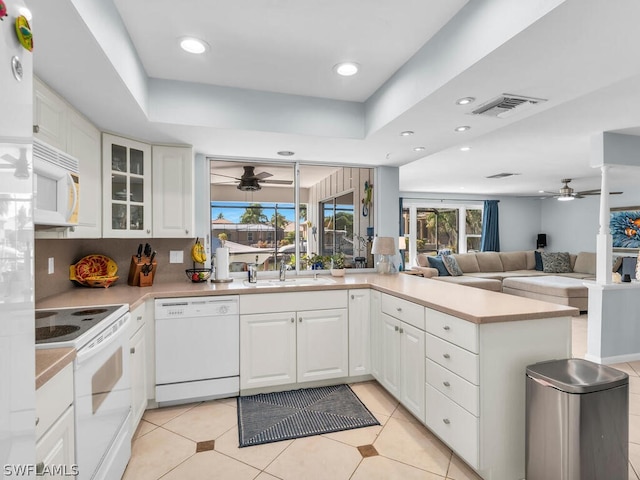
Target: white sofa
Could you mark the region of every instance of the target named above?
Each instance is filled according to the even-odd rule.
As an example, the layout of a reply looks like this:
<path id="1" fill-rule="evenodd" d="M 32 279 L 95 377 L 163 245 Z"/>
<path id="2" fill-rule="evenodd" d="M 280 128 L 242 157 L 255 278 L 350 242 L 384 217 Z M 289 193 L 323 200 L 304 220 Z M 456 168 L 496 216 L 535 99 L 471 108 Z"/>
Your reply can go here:
<path id="1" fill-rule="evenodd" d="M 452 255 L 456 260 L 463 274 L 459 276 L 441 276 L 437 269 L 429 266 L 427 254 L 419 254 L 416 260 L 419 265 L 413 268 L 418 270 L 427 278 L 508 293 L 573 306 L 584 312 L 587 308 L 587 290 L 582 281 L 595 279 L 596 265 L 596 254 L 591 252 L 581 252 L 576 255 L 570 254 L 569 257 L 572 271 L 563 273 L 546 272 L 535 269 L 536 264 L 534 251 L 517 251 L 513 252 L 481 252 Z M 532 282 L 522 281 L 507 282 L 505 286 L 503 280 L 513 278 L 540 277 L 550 277 L 547 281 L 540 279 Z M 577 280 L 557 280 L 559 277 Z"/>

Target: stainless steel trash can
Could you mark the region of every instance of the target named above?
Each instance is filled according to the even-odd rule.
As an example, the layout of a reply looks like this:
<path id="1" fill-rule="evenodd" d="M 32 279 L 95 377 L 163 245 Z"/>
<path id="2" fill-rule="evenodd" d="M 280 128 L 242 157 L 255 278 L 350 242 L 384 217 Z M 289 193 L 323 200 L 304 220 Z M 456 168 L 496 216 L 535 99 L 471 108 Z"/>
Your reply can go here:
<path id="1" fill-rule="evenodd" d="M 580 359 L 566 359 L 539 363 L 526 367 L 526 480 L 607 480 L 628 479 L 628 375 L 616 369 Z"/>

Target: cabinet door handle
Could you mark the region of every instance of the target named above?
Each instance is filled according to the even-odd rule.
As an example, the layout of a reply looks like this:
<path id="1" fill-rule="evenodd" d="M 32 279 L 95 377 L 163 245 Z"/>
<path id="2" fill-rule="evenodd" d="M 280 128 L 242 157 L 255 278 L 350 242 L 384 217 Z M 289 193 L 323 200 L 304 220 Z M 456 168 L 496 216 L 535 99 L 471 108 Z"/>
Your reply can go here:
<path id="1" fill-rule="evenodd" d="M 39 133 L 39 129 L 40 129 L 39 125 L 33 125 L 33 133 Z"/>
<path id="2" fill-rule="evenodd" d="M 135 354 L 135 347 L 131 347 L 130 350 L 130 354 Z"/>
<path id="3" fill-rule="evenodd" d="M 40 476 L 43 474 L 44 470 L 44 463 L 45 462 L 41 461 L 36 464 L 36 475 Z"/>
<path id="4" fill-rule="evenodd" d="M 443 421 L 444 424 L 448 425 L 450 424 L 450 420 L 448 418 L 444 418 Z"/>
<path id="5" fill-rule="evenodd" d="M 443 356 L 445 359 L 449 359 L 450 357 L 451 356 L 447 353 L 443 354 Z"/>
<path id="6" fill-rule="evenodd" d="M 185 229 L 185 234 L 189 235 L 187 234 L 189 234 L 189 230 L 187 229 Z"/>
<path id="7" fill-rule="evenodd" d="M 294 323 L 295 321 L 293 317 L 291 319 L 291 323 Z"/>
<path id="8" fill-rule="evenodd" d="M 137 317 L 137 322 L 141 321 L 143 317 L 141 316 L 137 316 L 136 319 Z"/>
<path id="9" fill-rule="evenodd" d="M 396 308 L 397 312 L 402 312 L 402 308 L 400 307 L 398 307 Z"/>
<path id="10" fill-rule="evenodd" d="M 445 387 L 450 387 L 450 383 L 448 381 L 444 381 L 443 384 Z"/>
<path id="11" fill-rule="evenodd" d="M 393 327 L 395 328 L 395 331 L 399 331 L 399 327 L 397 326 Z"/>
<path id="12" fill-rule="evenodd" d="M 450 326 L 447 325 L 442 328 L 446 331 L 449 331 L 450 330 Z"/>
<path id="13" fill-rule="evenodd" d="M 300 323 L 304 320 L 303 319 L 301 316 L 299 319 L 299 323 Z"/>
<path id="14" fill-rule="evenodd" d="M 356 298 L 355 297 L 354 295 L 351 295 L 351 298 L 352 300 Z"/>
<path id="15" fill-rule="evenodd" d="M 39 424 L 40 418 L 38 417 L 36 417 L 35 425 L 37 426 Z"/>
<path id="16" fill-rule="evenodd" d="M 403 332 L 403 328 L 400 328 L 399 331 L 400 334 L 404 333 Z"/>

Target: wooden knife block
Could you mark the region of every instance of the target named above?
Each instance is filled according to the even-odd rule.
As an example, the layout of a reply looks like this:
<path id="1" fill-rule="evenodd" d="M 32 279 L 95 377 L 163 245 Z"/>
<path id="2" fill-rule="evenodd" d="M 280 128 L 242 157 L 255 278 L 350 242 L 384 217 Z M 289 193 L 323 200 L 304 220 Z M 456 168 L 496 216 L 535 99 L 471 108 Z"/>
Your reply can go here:
<path id="1" fill-rule="evenodd" d="M 142 268 L 145 265 L 149 264 L 150 257 L 141 257 L 141 261 L 138 261 L 138 257 L 134 255 L 131 258 L 130 268 L 128 278 L 128 285 L 141 287 L 152 286 L 154 277 L 157 270 L 157 261 L 154 259 L 152 263 L 152 269 L 148 275 L 144 275 Z"/>

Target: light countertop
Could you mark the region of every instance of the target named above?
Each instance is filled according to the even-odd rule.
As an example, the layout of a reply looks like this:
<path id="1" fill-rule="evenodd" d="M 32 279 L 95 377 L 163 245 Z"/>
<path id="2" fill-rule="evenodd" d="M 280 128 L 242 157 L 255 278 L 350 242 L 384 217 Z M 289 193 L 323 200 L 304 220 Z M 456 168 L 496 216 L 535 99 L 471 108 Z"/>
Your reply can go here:
<path id="1" fill-rule="evenodd" d="M 67 365 L 73 361 L 76 355 L 76 350 L 73 348 L 53 348 L 49 349 L 36 349 L 36 376 L 35 380 L 37 389 L 44 385 L 47 381 L 51 379 Z"/>
<path id="2" fill-rule="evenodd" d="M 579 311 L 574 308 L 506 294 L 414 276 L 398 274 L 386 275 L 369 273 L 365 274 L 348 274 L 343 277 L 331 277 L 335 283 L 326 285 L 268 286 L 246 286 L 240 278 L 230 283 L 193 283 L 186 280 L 182 281 L 158 283 L 150 287 L 129 286 L 125 283 L 118 283 L 106 289 L 81 287 L 75 288 L 63 294 L 45 298 L 36 303 L 37 309 L 115 304 L 129 304 L 131 310 L 150 298 L 182 297 L 212 295 L 229 295 L 253 293 L 280 293 L 300 291 L 331 290 L 350 288 L 372 288 L 466 320 L 478 324 L 486 323 L 572 316 L 578 315 Z"/>

